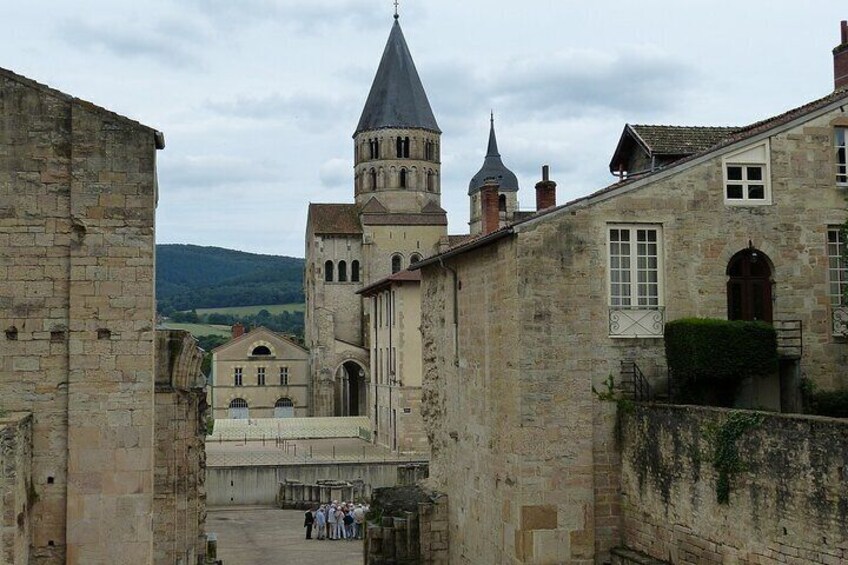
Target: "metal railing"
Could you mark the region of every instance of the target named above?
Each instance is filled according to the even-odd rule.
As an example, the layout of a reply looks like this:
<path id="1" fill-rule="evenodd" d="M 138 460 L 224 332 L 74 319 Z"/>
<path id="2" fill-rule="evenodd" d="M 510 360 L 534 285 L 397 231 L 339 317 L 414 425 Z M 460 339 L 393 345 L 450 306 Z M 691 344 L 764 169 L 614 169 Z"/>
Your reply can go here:
<path id="1" fill-rule="evenodd" d="M 222 467 L 253 467 L 332 463 L 406 463 L 427 462 L 430 458 L 425 454 L 394 453 L 385 451 L 379 453 L 367 451 L 352 453 L 348 450 L 333 455 L 324 453 L 311 454 L 309 448 L 287 451 L 249 451 L 227 452 L 207 452 L 206 461 L 206 466 L 211 468 Z"/>
<path id="2" fill-rule="evenodd" d="M 632 394 L 632 399 L 639 401 L 649 401 L 653 399 L 653 392 L 652 387 L 635 361 L 626 360 L 621 362 L 621 368 L 620 372 L 622 381 L 622 385 L 625 393 Z"/>
<path id="3" fill-rule="evenodd" d="M 644 338 L 662 337 L 664 333 L 664 307 L 651 307 L 637 308 L 610 307 L 608 320 L 609 335 L 613 337 Z"/>

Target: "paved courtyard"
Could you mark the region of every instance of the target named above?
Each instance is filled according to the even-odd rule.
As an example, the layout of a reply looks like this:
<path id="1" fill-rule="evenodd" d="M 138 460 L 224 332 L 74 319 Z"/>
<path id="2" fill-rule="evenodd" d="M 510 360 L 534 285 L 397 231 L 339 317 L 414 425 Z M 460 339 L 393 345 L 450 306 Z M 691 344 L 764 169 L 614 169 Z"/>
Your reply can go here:
<path id="1" fill-rule="evenodd" d="M 216 533 L 218 541 L 218 559 L 223 560 L 224 565 L 257 565 L 342 563 L 346 565 L 363 564 L 363 541 L 330 541 L 306 540 L 303 525 L 304 512 L 264 507 L 229 507 L 208 509 L 206 532 Z"/>

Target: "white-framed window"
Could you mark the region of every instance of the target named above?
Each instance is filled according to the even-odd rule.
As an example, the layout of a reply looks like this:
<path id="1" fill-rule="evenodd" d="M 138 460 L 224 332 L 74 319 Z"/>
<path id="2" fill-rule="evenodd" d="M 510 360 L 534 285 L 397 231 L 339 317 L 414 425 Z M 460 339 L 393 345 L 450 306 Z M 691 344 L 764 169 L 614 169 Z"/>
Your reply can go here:
<path id="1" fill-rule="evenodd" d="M 739 164 L 731 163 L 726 165 L 725 173 L 726 175 L 725 194 L 726 200 L 753 201 L 765 201 L 766 195 L 764 177 L 765 165 L 761 165 Z"/>
<path id="2" fill-rule="evenodd" d="M 243 386 L 243 369 L 237 366 L 234 370 L 234 386 Z"/>
<path id="3" fill-rule="evenodd" d="M 257 386 L 265 386 L 266 380 L 266 371 L 265 367 L 257 367 Z"/>
<path id="4" fill-rule="evenodd" d="M 848 264 L 844 256 L 846 242 L 844 240 L 841 230 L 837 228 L 828 229 L 827 239 L 829 294 L 830 302 L 832 306 L 839 306 L 843 304 L 846 298 L 846 291 L 848 291 Z"/>
<path id="5" fill-rule="evenodd" d="M 289 374 L 288 367 L 280 367 L 279 372 L 280 386 L 287 386 L 288 384 Z"/>
<path id="6" fill-rule="evenodd" d="M 848 128 L 842 127 L 836 127 L 835 132 L 836 170 L 836 182 L 840 185 L 848 185 Z"/>
<path id="7" fill-rule="evenodd" d="M 663 333 L 663 268 L 662 227 L 657 225 L 610 225 L 608 229 L 609 333 L 615 337 L 661 337 Z"/>
<path id="8" fill-rule="evenodd" d="M 772 203 L 769 161 L 770 157 L 769 145 L 767 141 L 724 157 L 722 161 L 724 200 L 727 205 L 763 205 Z"/>

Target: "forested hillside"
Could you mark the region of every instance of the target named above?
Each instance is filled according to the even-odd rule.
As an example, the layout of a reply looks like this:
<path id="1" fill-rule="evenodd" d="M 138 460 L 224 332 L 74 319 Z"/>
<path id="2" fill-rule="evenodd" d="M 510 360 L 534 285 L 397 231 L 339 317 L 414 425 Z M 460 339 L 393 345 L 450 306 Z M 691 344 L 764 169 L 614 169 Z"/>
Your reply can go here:
<path id="1" fill-rule="evenodd" d="M 204 308 L 303 303 L 303 277 L 304 259 L 279 256 L 255 254 L 221 248 L 190 245 L 165 244 L 157 246 L 156 276 L 157 306 L 159 313 L 167 316 L 174 312 Z"/>

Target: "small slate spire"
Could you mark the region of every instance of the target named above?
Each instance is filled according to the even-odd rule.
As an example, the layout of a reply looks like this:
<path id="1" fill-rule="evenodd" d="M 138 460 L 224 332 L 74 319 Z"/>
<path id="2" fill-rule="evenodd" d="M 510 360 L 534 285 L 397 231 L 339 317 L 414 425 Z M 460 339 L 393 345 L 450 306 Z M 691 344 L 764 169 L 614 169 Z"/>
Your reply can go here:
<path id="1" fill-rule="evenodd" d="M 505 166 L 499 153 L 494 126 L 494 116 L 492 111 L 490 118 L 490 129 L 487 153 L 482 167 L 474 177 L 470 180 L 468 194 L 471 195 L 481 190 L 487 180 L 495 180 L 499 186 L 499 192 L 514 192 L 519 190 L 519 186 L 517 178 L 515 174 Z"/>

